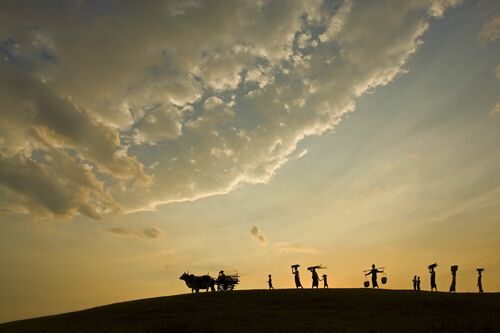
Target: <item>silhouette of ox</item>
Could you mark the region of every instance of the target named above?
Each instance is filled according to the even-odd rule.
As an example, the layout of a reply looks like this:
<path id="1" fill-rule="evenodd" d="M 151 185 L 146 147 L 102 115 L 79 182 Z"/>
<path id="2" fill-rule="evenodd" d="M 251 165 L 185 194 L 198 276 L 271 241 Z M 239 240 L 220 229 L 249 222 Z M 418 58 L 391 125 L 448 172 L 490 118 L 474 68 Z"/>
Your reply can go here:
<path id="1" fill-rule="evenodd" d="M 189 289 L 190 287 L 192 292 L 192 293 L 196 291 L 196 293 L 198 293 L 200 289 L 205 289 L 208 293 L 208 291 L 210 287 L 211 291 L 215 291 L 215 280 L 211 277 L 209 275 L 197 276 L 193 275 L 195 274 L 188 274 L 185 272 L 180 276 L 179 280 L 184 280 Z"/>

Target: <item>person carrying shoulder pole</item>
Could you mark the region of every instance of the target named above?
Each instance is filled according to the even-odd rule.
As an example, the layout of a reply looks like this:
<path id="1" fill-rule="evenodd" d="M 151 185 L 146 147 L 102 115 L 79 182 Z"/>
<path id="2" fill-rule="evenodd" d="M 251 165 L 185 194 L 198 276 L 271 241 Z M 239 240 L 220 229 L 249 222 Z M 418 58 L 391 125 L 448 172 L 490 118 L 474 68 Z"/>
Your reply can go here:
<path id="1" fill-rule="evenodd" d="M 379 288 L 377 280 L 377 274 L 379 273 L 383 273 L 384 271 L 376 268 L 375 264 L 372 264 L 372 269 L 368 271 L 365 275 L 366 276 L 370 275 L 371 273 L 372 277 L 371 279 L 372 281 L 372 287 L 375 288 Z"/>

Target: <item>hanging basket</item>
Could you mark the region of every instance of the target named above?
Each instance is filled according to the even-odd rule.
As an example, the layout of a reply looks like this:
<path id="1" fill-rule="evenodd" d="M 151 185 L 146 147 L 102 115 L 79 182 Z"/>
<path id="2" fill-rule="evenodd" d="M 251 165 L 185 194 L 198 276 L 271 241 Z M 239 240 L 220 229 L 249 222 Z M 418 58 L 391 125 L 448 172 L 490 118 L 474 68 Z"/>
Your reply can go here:
<path id="1" fill-rule="evenodd" d="M 384 275 L 381 279 L 381 283 L 385 285 L 387 282 L 387 277 L 385 276 Z"/>
<path id="2" fill-rule="evenodd" d="M 367 288 L 370 286 L 370 282 L 368 281 L 364 281 L 364 287 Z"/>

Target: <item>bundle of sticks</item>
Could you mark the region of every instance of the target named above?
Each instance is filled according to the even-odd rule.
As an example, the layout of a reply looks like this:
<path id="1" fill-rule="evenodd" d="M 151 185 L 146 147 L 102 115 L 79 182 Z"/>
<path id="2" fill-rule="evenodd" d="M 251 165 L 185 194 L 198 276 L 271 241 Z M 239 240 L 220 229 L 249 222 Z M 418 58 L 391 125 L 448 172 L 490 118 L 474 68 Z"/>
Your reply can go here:
<path id="1" fill-rule="evenodd" d="M 311 266 L 307 268 L 308 270 L 319 269 L 326 269 L 328 268 L 322 265 L 314 265 L 316 266 Z"/>

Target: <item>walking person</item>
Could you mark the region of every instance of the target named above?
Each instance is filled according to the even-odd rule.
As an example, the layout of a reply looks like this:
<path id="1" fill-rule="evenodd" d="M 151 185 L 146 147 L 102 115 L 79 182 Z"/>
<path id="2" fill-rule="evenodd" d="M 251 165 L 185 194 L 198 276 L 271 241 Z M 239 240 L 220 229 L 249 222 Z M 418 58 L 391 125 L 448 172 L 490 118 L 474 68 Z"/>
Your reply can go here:
<path id="1" fill-rule="evenodd" d="M 482 280 L 482 271 L 484 270 L 483 268 L 479 268 L 477 269 L 478 275 L 477 285 L 479 289 L 479 293 L 483 293 Z"/>
<path id="2" fill-rule="evenodd" d="M 413 283 L 413 290 L 416 291 L 417 289 L 417 285 L 418 279 L 417 281 L 417 276 L 415 275 L 412 281 Z"/>
<path id="3" fill-rule="evenodd" d="M 295 283 L 297 289 L 300 288 L 304 289 L 303 288 L 302 284 L 301 286 L 300 275 L 298 269 L 298 267 L 301 265 L 296 264 L 291 266 L 292 268 L 292 274 L 294 275 L 294 279 Z"/>
<path id="4" fill-rule="evenodd" d="M 436 276 L 435 267 L 437 267 L 437 263 L 435 263 L 428 266 L 430 274 L 430 277 L 431 291 L 437 291 Z"/>
<path id="5" fill-rule="evenodd" d="M 419 275 L 417 278 L 417 291 L 420 291 L 421 290 L 421 286 L 420 282 L 421 284 L 420 277 Z"/>
<path id="6" fill-rule="evenodd" d="M 319 277 L 316 271 L 316 268 L 312 267 L 311 268 L 307 268 L 311 271 L 312 275 L 312 288 L 318 288 L 319 286 Z"/>
<path id="7" fill-rule="evenodd" d="M 458 265 L 455 265 L 451 266 L 452 280 L 449 291 L 450 293 L 455 292 L 456 292 L 456 273 L 458 270 Z"/>
<path id="8" fill-rule="evenodd" d="M 270 273 L 268 276 L 268 282 L 267 280 L 269 287 L 270 290 L 274 290 L 274 288 L 272 282 L 272 277 Z"/>
<path id="9" fill-rule="evenodd" d="M 323 279 L 320 281 L 323 281 L 324 285 L 324 288 L 329 288 L 327 280 L 327 275 L 325 274 L 322 275 Z"/>
<path id="10" fill-rule="evenodd" d="M 377 280 L 377 275 L 378 273 L 382 273 L 385 271 L 381 270 L 378 270 L 375 266 L 375 264 L 372 264 L 372 269 L 368 271 L 369 272 L 364 275 L 367 276 L 371 274 L 372 286 L 374 288 L 379 288 Z"/>

